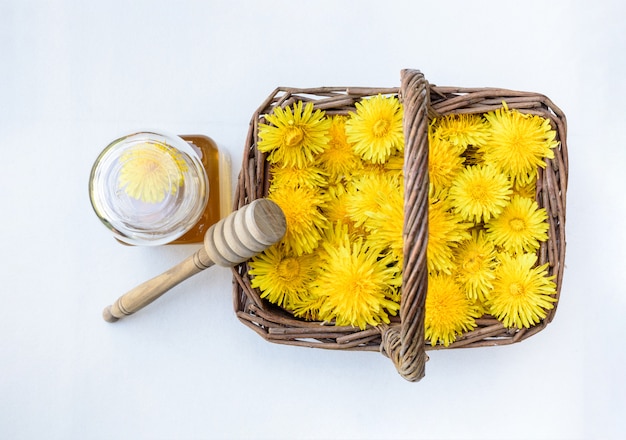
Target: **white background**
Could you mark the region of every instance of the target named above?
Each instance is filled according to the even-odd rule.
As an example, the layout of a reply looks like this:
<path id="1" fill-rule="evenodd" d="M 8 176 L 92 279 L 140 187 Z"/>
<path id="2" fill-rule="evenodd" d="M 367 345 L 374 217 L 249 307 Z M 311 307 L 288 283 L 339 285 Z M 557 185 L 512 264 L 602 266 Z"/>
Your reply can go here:
<path id="1" fill-rule="evenodd" d="M 499 439 L 616 439 L 626 430 L 624 366 L 626 277 L 624 100 L 626 7 L 619 1 L 430 1 L 157 1 L 5 0 L 0 3 L 0 257 L 0 439 L 208 439 L 212 438 Z M 458 86 L 491 86 L 542 92 L 567 113 L 570 168 L 567 214 L 567 260 L 561 301 L 553 324 L 527 341 L 507 347 L 430 352 L 426 378 L 415 385 L 400 378 L 388 359 L 376 353 L 335 352 L 269 344 L 238 321 L 232 308 L 230 271 L 216 267 L 197 275 L 136 315 L 112 325 L 101 320 L 100 311 L 124 292 L 194 253 L 195 246 L 125 247 L 116 243 L 94 215 L 87 194 L 88 173 L 96 156 L 114 138 L 140 129 L 155 128 L 181 134 L 209 134 L 231 157 L 237 174 L 251 114 L 276 86 L 398 86 L 400 68 L 420 68 L 432 84 Z"/>

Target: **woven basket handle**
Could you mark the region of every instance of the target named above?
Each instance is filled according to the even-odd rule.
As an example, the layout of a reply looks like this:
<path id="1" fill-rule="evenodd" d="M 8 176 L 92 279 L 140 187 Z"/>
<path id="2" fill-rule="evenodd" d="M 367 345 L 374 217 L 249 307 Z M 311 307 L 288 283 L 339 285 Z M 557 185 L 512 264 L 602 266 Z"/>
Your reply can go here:
<path id="1" fill-rule="evenodd" d="M 396 326 L 382 327 L 382 340 L 380 350 L 392 360 L 401 376 L 412 382 L 419 381 L 425 374 L 425 365 L 427 358 L 424 346 L 424 307 L 427 289 L 427 275 L 426 252 L 428 233 L 428 162 L 429 86 L 423 74 L 416 70 L 402 70 L 401 75 L 400 97 L 404 107 L 403 129 L 405 138 L 404 181 L 405 189 L 403 238 L 404 242 L 403 280 L 400 312 L 401 324 Z"/>

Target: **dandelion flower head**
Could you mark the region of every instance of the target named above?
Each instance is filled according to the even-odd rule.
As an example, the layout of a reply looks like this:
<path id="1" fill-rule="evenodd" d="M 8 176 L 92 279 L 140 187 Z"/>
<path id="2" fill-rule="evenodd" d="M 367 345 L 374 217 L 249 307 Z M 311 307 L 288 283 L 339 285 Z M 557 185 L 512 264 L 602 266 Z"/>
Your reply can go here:
<path id="1" fill-rule="evenodd" d="M 402 283 L 398 276 L 399 269 L 389 256 L 382 256 L 368 247 L 362 237 L 351 239 L 346 226 L 340 226 L 343 238 L 339 237 L 332 243 L 324 242 L 324 252 L 320 253 L 320 271 L 311 288 L 313 295 L 324 298 L 319 310 L 319 318 L 326 321 L 335 321 L 336 325 L 357 327 L 364 330 L 369 324 L 373 326 L 383 323 L 390 323 L 389 315 L 395 315 L 401 306 L 393 299 L 395 295 L 394 287 Z"/>
<path id="2" fill-rule="evenodd" d="M 492 166 L 477 165 L 464 168 L 454 180 L 449 191 L 449 197 L 454 209 L 458 213 L 466 220 L 478 223 L 489 220 L 494 216 L 500 214 L 509 201 L 512 192 L 510 183 L 507 177 Z"/>
<path id="3" fill-rule="evenodd" d="M 399 100 L 393 96 L 387 97 L 379 95 L 356 103 L 356 112 L 352 114 L 346 124 L 347 141 L 353 144 L 354 151 L 366 161 L 382 164 L 396 151 L 404 151 L 404 138 L 402 121 L 403 115 L 403 108 Z"/>
<path id="4" fill-rule="evenodd" d="M 354 151 L 352 146 L 347 139 L 345 128 L 348 117 L 343 115 L 336 115 L 331 117 L 331 124 L 329 130 L 329 135 L 328 148 L 319 154 L 317 160 L 321 167 L 330 175 L 331 179 L 340 179 L 345 176 L 351 174 L 360 164 L 360 157 Z"/>
<path id="5" fill-rule="evenodd" d="M 321 210 L 327 199 L 325 193 L 306 187 L 271 186 L 268 198 L 278 204 L 286 217 L 286 232 L 283 241 L 288 251 L 301 255 L 305 253 L 311 253 L 317 246 L 322 236 L 322 232 L 328 223 Z"/>
<path id="6" fill-rule="evenodd" d="M 490 237 L 496 245 L 504 247 L 508 251 L 513 253 L 530 252 L 535 252 L 540 246 L 539 242 L 548 240 L 548 233 L 549 226 L 547 222 L 547 213 L 545 209 L 539 208 L 536 201 L 534 200 L 516 195 L 504 209 L 502 213 L 486 224 L 486 228 Z"/>
<path id="7" fill-rule="evenodd" d="M 493 282 L 493 290 L 487 304 L 492 315 L 503 322 L 506 327 L 528 328 L 533 325 L 538 323 L 547 316 L 547 311 L 553 308 L 557 299 L 553 296 L 556 292 L 556 286 L 553 281 L 553 277 L 549 277 L 547 271 L 548 263 L 538 267 L 534 267 L 537 260 L 536 254 L 520 254 L 512 256 L 504 253 L 499 256 L 500 263 L 496 270 L 496 276 Z"/>
<path id="8" fill-rule="evenodd" d="M 425 305 L 425 337 L 434 346 L 440 343 L 447 347 L 456 340 L 457 336 L 476 327 L 475 319 L 480 316 L 476 306 L 468 299 L 460 285 L 450 275 L 438 274 L 433 274 L 428 276 L 428 290 Z"/>
<path id="9" fill-rule="evenodd" d="M 489 125 L 481 115 L 477 114 L 451 114 L 436 119 L 431 126 L 431 130 L 434 138 L 438 138 L 447 142 L 463 151 L 470 145 L 477 147 L 486 143 L 490 134 Z"/>
<path id="10" fill-rule="evenodd" d="M 460 283 L 467 295 L 470 299 L 484 301 L 492 288 L 492 282 L 495 277 L 494 271 L 497 264 L 495 245 L 487 238 L 483 230 L 471 230 L 471 238 L 460 243 L 455 250 L 456 271 L 455 272 L 456 280 Z"/>
<path id="11" fill-rule="evenodd" d="M 491 136 L 482 148 L 484 153 L 485 161 L 492 164 L 511 177 L 512 182 L 526 183 L 535 176 L 537 167 L 545 168 L 544 158 L 553 159 L 554 155 L 553 149 L 559 144 L 556 138 L 556 131 L 552 129 L 549 120 L 536 115 L 524 114 L 516 110 L 509 110 L 505 103 L 503 108 L 484 114 L 491 127 Z"/>
<path id="12" fill-rule="evenodd" d="M 268 153 L 268 160 L 273 163 L 277 163 L 281 165 L 302 168 L 311 163 L 315 160 L 315 155 L 323 152 L 328 146 L 329 138 L 328 134 L 331 122 L 320 109 L 313 111 L 313 103 L 308 103 L 303 107 L 302 101 L 298 101 L 291 107 L 284 108 L 278 107 L 274 108 L 273 113 L 265 116 L 269 124 L 259 124 L 259 139 L 257 146 L 259 151 Z"/>
<path id="13" fill-rule="evenodd" d="M 262 253 L 252 258 L 250 262 L 250 275 L 252 275 L 251 286 L 262 290 L 261 298 L 266 298 L 271 302 L 284 308 L 291 309 L 306 297 L 309 284 L 314 279 L 316 272 L 315 258 L 314 254 L 307 254 L 299 256 L 288 252 L 283 244 L 277 244 L 267 249 Z"/>

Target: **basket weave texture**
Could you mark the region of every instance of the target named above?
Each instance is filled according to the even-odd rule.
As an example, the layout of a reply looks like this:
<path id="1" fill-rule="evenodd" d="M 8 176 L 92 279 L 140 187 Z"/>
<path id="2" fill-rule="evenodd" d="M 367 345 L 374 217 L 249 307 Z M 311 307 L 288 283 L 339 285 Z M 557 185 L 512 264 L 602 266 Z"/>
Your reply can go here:
<path id="1" fill-rule="evenodd" d="M 251 287 L 247 262 L 233 268 L 234 282 L 234 308 L 239 320 L 270 342 L 299 346 L 346 350 L 379 351 L 391 359 L 402 377 L 410 381 L 419 381 L 425 375 L 426 350 L 443 348 L 424 343 L 424 309 L 428 275 L 426 257 L 428 233 L 428 127 L 431 120 L 440 115 L 467 113 L 484 113 L 502 108 L 504 100 L 509 108 L 547 118 L 556 132 L 559 145 L 554 151 L 555 159 L 546 159 L 546 168 L 538 170 L 536 201 L 548 213 L 549 239 L 538 250 L 538 265 L 549 263 L 549 275 L 553 275 L 558 299 L 562 283 L 565 254 L 565 215 L 568 168 L 566 140 L 566 117 L 545 95 L 494 88 L 437 87 L 429 84 L 420 71 L 407 69 L 401 72 L 401 87 L 395 88 L 331 87 L 309 88 L 276 88 L 252 116 L 235 196 L 235 209 L 268 195 L 270 176 L 266 154 L 257 150 L 259 124 L 266 122 L 264 116 L 278 106 L 285 107 L 300 101 L 314 103 L 314 107 L 330 114 L 347 114 L 355 111 L 355 103 L 364 98 L 380 94 L 398 96 L 404 107 L 403 125 L 405 137 L 404 183 L 405 187 L 404 218 L 404 263 L 400 313 L 388 324 L 365 329 L 301 320 L 262 299 L 259 290 Z M 477 328 L 460 336 L 448 348 L 492 346 L 519 342 L 544 329 L 552 320 L 556 311 L 555 306 L 539 324 L 528 329 L 506 329 L 499 320 L 486 315 L 476 321 Z"/>

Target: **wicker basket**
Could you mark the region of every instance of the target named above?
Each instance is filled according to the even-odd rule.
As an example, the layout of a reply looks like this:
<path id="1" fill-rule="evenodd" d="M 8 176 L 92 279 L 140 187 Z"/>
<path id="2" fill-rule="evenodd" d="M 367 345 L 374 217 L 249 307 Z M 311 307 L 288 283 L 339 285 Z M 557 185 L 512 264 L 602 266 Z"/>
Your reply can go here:
<path id="1" fill-rule="evenodd" d="M 418 70 L 402 70 L 400 88 L 327 87 L 303 89 L 291 88 L 278 88 L 265 100 L 252 117 L 235 196 L 235 209 L 267 195 L 269 186 L 269 168 L 265 155 L 256 149 L 259 123 L 264 122 L 263 115 L 270 113 L 277 106 L 288 106 L 299 100 L 314 103 L 315 108 L 325 110 L 327 114 L 346 114 L 355 109 L 355 103 L 367 96 L 384 95 L 398 95 L 404 107 L 405 159 L 404 169 L 405 199 L 403 282 L 400 313 L 390 324 L 364 329 L 303 321 L 260 298 L 260 292 L 251 287 L 247 263 L 234 267 L 234 308 L 239 319 L 265 339 L 274 343 L 330 349 L 379 351 L 392 360 L 401 376 L 410 381 L 418 381 L 423 377 L 427 350 L 438 349 L 424 342 L 424 307 L 427 288 L 426 248 L 428 233 L 428 126 L 433 117 L 456 113 L 482 113 L 501 108 L 504 100 L 509 108 L 546 117 L 556 131 L 559 144 L 545 169 L 539 169 L 536 198 L 539 205 L 548 211 L 549 238 L 538 251 L 539 264 L 549 263 L 549 274 L 555 276 L 557 298 L 562 284 L 565 252 L 565 209 L 568 166 L 566 144 L 566 122 L 564 113 L 542 94 L 490 88 L 437 87 L 429 84 Z M 556 306 L 542 322 L 529 329 L 508 329 L 493 317 L 485 316 L 477 320 L 477 328 L 461 336 L 447 348 L 505 345 L 521 341 L 541 331 L 554 317 Z"/>

